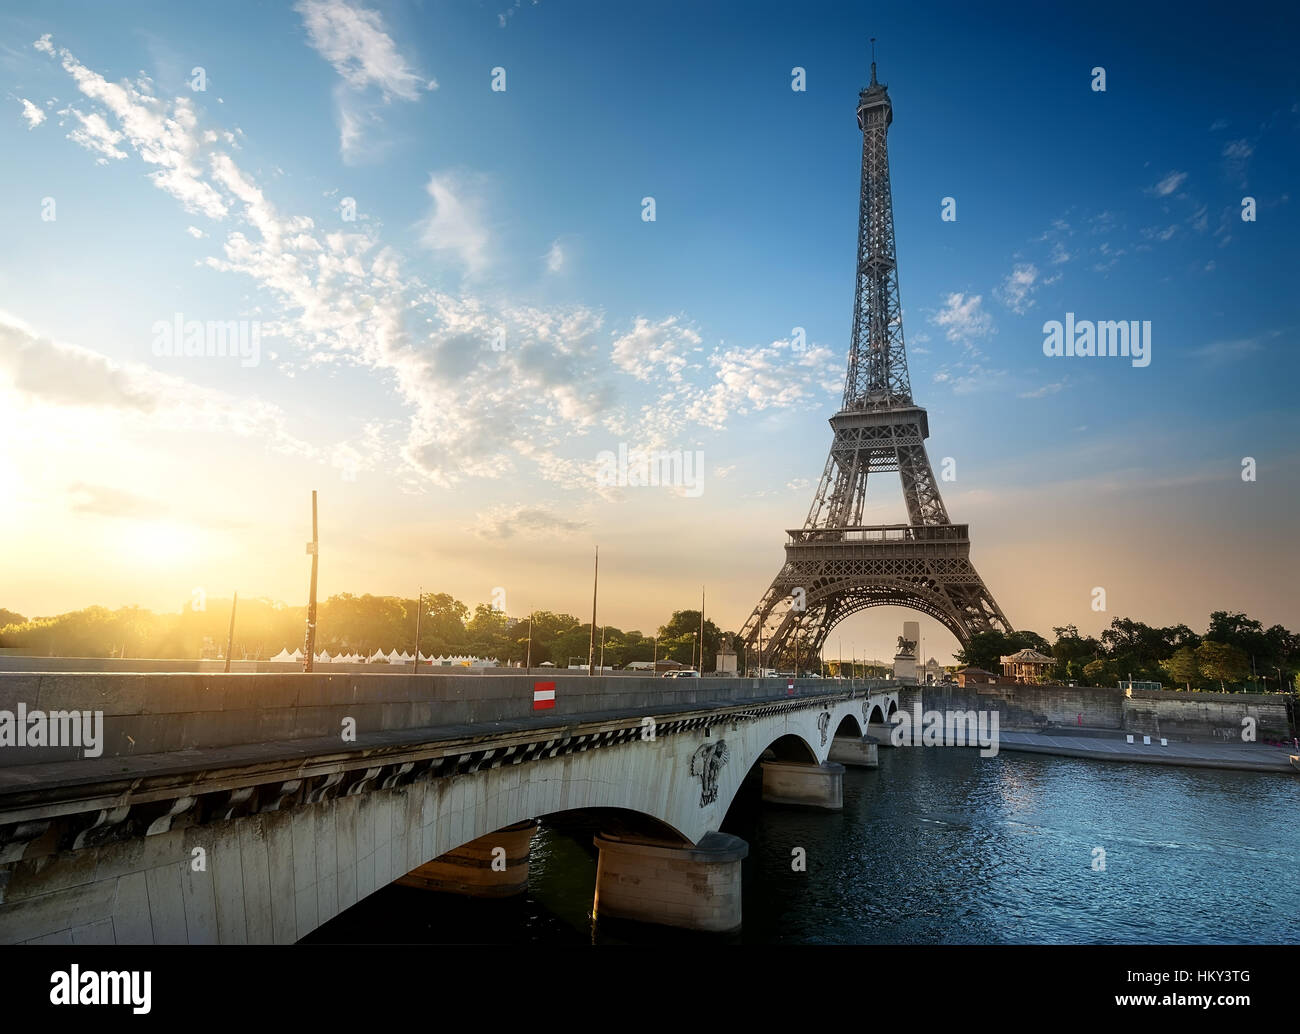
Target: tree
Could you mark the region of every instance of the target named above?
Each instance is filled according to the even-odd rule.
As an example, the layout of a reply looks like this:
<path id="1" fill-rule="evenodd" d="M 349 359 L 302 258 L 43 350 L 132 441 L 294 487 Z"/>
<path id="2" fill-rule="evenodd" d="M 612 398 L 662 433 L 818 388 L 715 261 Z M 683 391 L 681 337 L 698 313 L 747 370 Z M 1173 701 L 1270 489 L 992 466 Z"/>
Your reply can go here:
<path id="1" fill-rule="evenodd" d="M 1165 669 L 1176 682 L 1184 682 L 1190 692 L 1190 682 L 1200 676 L 1200 663 L 1195 650 L 1190 646 L 1183 646 L 1170 658 L 1164 662 Z"/>
<path id="2" fill-rule="evenodd" d="M 704 647 L 702 664 L 696 643 L 700 628 L 701 611 L 696 610 L 673 611 L 671 619 L 659 629 L 660 657 L 667 656 L 684 664 L 691 663 L 692 653 L 696 653 L 696 662 L 701 672 L 716 669 L 716 656 L 722 644 L 723 632 L 711 621 L 706 619 L 704 625 Z M 667 641 L 668 651 L 664 652 Z"/>
<path id="3" fill-rule="evenodd" d="M 975 633 L 971 638 L 970 643 L 961 648 L 955 655 L 959 665 L 981 668 L 988 671 L 997 671 L 1000 665 L 1000 657 L 1014 651 L 1009 649 L 1009 642 L 1006 634 L 998 629 Z"/>
<path id="4" fill-rule="evenodd" d="M 1219 681 L 1222 691 L 1226 691 L 1224 681 L 1236 681 L 1244 677 L 1249 670 L 1248 657 L 1242 649 L 1234 645 L 1206 639 L 1195 651 L 1201 673 L 1204 677 Z"/>
<path id="5" fill-rule="evenodd" d="M 494 657 L 504 661 L 513 660 L 515 644 L 508 632 L 509 621 L 504 611 L 494 609 L 490 604 L 476 604 L 473 617 L 465 627 L 467 652 L 482 658 Z"/>
<path id="6" fill-rule="evenodd" d="M 1091 681 L 1085 673 L 1088 664 L 1099 659 L 1101 652 L 1101 643 L 1092 636 L 1082 637 L 1075 625 L 1053 627 L 1053 633 L 1057 637 L 1050 651 L 1057 661 L 1056 676 L 1065 679 L 1075 679 L 1086 685 Z"/>
<path id="7" fill-rule="evenodd" d="M 1109 685 L 1117 683 L 1118 677 L 1110 660 L 1100 658 L 1084 665 L 1082 670 L 1091 685 Z"/>
<path id="8" fill-rule="evenodd" d="M 10 625 L 21 625 L 27 623 L 27 618 L 16 612 L 8 610 L 4 608 L 0 608 L 0 630 Z"/>

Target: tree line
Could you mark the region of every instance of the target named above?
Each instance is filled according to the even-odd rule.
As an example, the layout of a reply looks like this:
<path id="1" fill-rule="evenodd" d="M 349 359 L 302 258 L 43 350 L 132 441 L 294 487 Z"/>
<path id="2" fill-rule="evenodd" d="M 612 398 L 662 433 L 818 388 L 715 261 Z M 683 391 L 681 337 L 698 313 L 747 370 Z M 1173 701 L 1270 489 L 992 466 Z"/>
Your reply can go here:
<path id="1" fill-rule="evenodd" d="M 1184 624 L 1158 628 L 1127 618 L 1115 618 L 1099 637 L 1081 635 L 1075 625 L 1053 627 L 1054 643 L 1031 631 L 977 633 L 957 657 L 959 663 L 1000 673 L 1000 657 L 1029 647 L 1055 659 L 1051 678 L 1087 686 L 1112 686 L 1127 680 L 1158 682 L 1170 687 L 1206 690 L 1287 690 L 1293 688 L 1300 663 L 1300 636 L 1277 624 L 1269 628 L 1239 612 L 1218 611 L 1212 612 L 1206 632 L 1201 636 Z"/>
<path id="2" fill-rule="evenodd" d="M 1050 677 L 1087 686 L 1114 685 L 1129 678 L 1191 689 L 1276 689 L 1293 686 L 1300 663 L 1300 637 L 1277 624 L 1269 628 L 1239 612 L 1215 611 L 1203 636 L 1183 624 L 1160 627 L 1118 617 L 1097 637 L 1081 635 L 1075 625 L 1053 627 L 1053 643 L 1033 631 L 979 633 L 957 655 L 958 663 L 999 672 L 1001 657 L 1029 647 L 1055 659 Z M 225 651 L 231 600 L 191 601 L 178 612 L 158 613 L 138 607 L 107 608 L 96 606 L 51 617 L 30 618 L 0 607 L 0 646 L 40 656 L 196 658 Z M 587 662 L 592 626 L 570 614 L 536 610 L 530 617 L 512 618 L 484 603 L 471 608 L 447 593 L 425 594 L 419 622 L 419 650 L 427 656 L 473 655 L 507 664 L 550 661 L 559 667 Z M 327 598 L 318 608 L 316 648 L 333 654 L 415 650 L 417 599 L 344 593 Z M 699 609 L 679 609 L 653 633 L 596 625 L 596 660 L 609 668 L 657 658 L 698 666 Z M 306 609 L 263 598 L 238 600 L 232 657 L 262 660 L 304 644 Z M 703 671 L 712 671 L 724 641 L 737 648 L 736 637 L 706 619 Z M 858 674 L 888 674 L 859 661 Z M 839 662 L 828 659 L 826 673 L 836 675 Z M 818 670 L 814 657 L 803 662 L 804 670 Z"/>
<path id="3" fill-rule="evenodd" d="M 225 652 L 232 600 L 214 598 L 190 602 L 178 612 L 157 613 L 135 606 L 112 610 L 98 605 L 54 616 L 30 618 L 0 607 L 0 647 L 40 656 L 191 658 Z M 447 593 L 425 594 L 419 620 L 419 649 L 425 656 L 472 656 L 497 659 L 506 664 L 549 661 L 560 667 L 588 661 L 592 625 L 570 614 L 540 611 L 518 620 L 484 603 L 471 608 Z M 316 650 L 369 656 L 378 651 L 415 651 L 418 602 L 412 598 L 341 593 L 318 604 Z M 682 609 L 651 634 L 596 624 L 596 658 L 608 667 L 622 667 L 633 661 L 674 660 L 684 665 L 699 664 L 700 610 Z M 304 647 L 306 609 L 263 598 L 238 599 L 232 651 L 233 659 L 267 659 L 282 650 Z M 711 620 L 704 621 L 704 671 L 711 671 L 726 635 Z"/>

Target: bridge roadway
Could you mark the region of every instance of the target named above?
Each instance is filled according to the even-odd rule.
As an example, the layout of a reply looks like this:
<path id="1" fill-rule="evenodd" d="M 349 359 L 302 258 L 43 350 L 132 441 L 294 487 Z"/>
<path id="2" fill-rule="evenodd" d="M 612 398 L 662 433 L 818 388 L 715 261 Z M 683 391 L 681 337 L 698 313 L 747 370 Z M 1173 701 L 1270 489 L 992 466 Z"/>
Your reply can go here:
<path id="1" fill-rule="evenodd" d="M 454 893 L 497 896 L 526 890 L 529 841 L 540 817 L 597 808 L 609 827 L 601 836 L 594 912 L 708 931 L 739 927 L 742 841 L 717 830 L 750 769 L 761 765 L 764 800 L 831 809 L 840 807 L 843 764 L 875 765 L 875 747 L 863 733 L 901 705 L 897 684 L 877 681 L 766 680 L 727 678 L 689 680 L 563 675 L 87 673 L 0 673 L 0 719 L 25 707 L 29 724 L 57 711 L 99 712 L 104 722 L 100 757 L 77 746 L 0 746 L 0 943 L 289 943 L 297 940 L 392 880 Z M 534 688 L 554 684 L 554 709 L 534 710 Z"/>

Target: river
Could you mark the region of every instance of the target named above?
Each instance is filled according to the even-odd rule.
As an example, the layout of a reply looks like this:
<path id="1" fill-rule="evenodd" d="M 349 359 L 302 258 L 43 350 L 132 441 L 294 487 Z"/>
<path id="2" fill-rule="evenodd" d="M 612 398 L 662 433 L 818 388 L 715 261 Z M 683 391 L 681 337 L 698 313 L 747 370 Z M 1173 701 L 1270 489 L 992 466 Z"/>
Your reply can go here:
<path id="1" fill-rule="evenodd" d="M 747 944 L 1044 943 L 1300 943 L 1300 779 L 1284 775 L 1118 763 L 1007 753 L 985 760 L 974 749 L 881 749 L 878 770 L 846 770 L 843 812 L 829 813 L 760 804 L 756 779 L 748 779 L 722 826 L 751 845 L 744 867 L 744 929 L 721 940 Z M 580 815 L 545 821 L 533 842 L 529 893 L 506 901 L 473 900 L 391 885 L 355 905 L 306 939 L 316 943 L 665 943 L 711 936 L 589 917 L 597 863 L 591 840 L 600 823 Z M 794 848 L 806 852 L 806 872 L 793 871 Z"/>

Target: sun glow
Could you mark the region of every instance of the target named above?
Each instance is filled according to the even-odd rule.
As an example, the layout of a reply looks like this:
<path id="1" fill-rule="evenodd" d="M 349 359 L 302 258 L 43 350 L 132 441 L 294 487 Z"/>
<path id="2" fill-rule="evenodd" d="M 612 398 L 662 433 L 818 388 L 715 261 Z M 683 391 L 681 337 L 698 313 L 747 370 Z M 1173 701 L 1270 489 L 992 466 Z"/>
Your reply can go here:
<path id="1" fill-rule="evenodd" d="M 171 565 L 194 556 L 197 552 L 198 538 L 194 531 L 187 526 L 166 521 L 133 521 L 124 525 L 118 543 L 125 556 L 138 564 Z"/>

